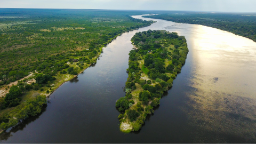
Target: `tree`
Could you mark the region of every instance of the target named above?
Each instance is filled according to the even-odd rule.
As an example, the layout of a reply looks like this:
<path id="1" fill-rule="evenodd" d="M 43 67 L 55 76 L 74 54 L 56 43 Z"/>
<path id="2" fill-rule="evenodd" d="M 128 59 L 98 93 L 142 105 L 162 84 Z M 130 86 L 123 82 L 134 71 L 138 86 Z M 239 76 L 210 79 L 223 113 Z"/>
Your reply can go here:
<path id="1" fill-rule="evenodd" d="M 127 109 L 129 108 L 129 101 L 124 97 L 120 98 L 119 100 L 117 100 L 116 104 L 116 108 L 121 112 L 123 112 Z"/>
<path id="2" fill-rule="evenodd" d="M 151 103 L 151 106 L 154 107 L 158 106 L 160 103 L 160 99 L 159 98 L 155 98 Z"/>
<path id="3" fill-rule="evenodd" d="M 41 74 L 37 74 L 36 79 L 36 83 L 41 84 L 45 84 L 49 81 L 51 81 L 57 79 L 47 74 L 45 74 L 39 73 Z"/>
<path id="4" fill-rule="evenodd" d="M 11 107 L 18 105 L 21 100 L 21 99 L 20 97 L 22 92 L 18 86 L 12 86 L 10 89 L 9 93 L 7 93 L 4 99 L 4 107 L 2 108 Z"/>
<path id="5" fill-rule="evenodd" d="M 128 117 L 131 121 L 135 121 L 139 115 L 139 113 L 135 110 L 128 110 L 127 113 Z"/>
<path id="6" fill-rule="evenodd" d="M 173 72 L 174 67 L 173 64 L 169 64 L 166 68 L 166 71 L 169 72 Z"/>
<path id="7" fill-rule="evenodd" d="M 141 92 L 140 92 L 139 96 L 139 100 L 145 102 L 149 101 L 148 100 L 151 96 L 150 92 L 148 91 L 143 90 L 145 91 Z"/>

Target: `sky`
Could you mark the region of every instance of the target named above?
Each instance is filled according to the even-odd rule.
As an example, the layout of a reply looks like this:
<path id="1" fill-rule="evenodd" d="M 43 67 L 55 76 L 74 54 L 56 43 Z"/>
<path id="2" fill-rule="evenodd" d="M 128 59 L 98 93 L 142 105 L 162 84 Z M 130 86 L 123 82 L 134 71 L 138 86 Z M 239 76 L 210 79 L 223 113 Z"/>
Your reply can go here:
<path id="1" fill-rule="evenodd" d="M 256 0 L 0 0 L 0 8 L 53 8 L 84 9 L 104 9 L 127 10 L 169 10 L 190 11 L 204 11 L 227 12 L 256 12 Z"/>

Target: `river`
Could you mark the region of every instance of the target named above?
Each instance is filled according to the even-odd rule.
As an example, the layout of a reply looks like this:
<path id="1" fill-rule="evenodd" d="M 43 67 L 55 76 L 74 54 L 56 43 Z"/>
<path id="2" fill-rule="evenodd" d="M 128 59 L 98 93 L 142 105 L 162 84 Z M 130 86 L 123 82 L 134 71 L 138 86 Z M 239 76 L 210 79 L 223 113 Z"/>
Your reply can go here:
<path id="1" fill-rule="evenodd" d="M 142 16 L 132 16 L 135 18 L 147 20 L 153 20 L 157 22 L 150 26 L 122 34 L 105 47 L 96 65 L 87 69 L 75 79 L 65 83 L 50 96 L 47 107 L 41 115 L 27 119 L 21 124 L 12 129 L 7 131 L 1 135 L 1 142 L 255 142 L 256 138 L 256 92 L 255 88 L 256 84 L 256 43 L 251 40 L 228 32 L 213 28 L 199 25 L 175 23 L 169 21 L 146 18 L 142 18 Z M 172 89 L 161 99 L 160 106 L 156 109 L 154 114 L 149 117 L 140 131 L 127 134 L 120 132 L 119 127 L 119 122 L 117 118 L 119 114 L 115 107 L 115 101 L 126 94 L 123 91 L 127 77 L 126 69 L 128 68 L 128 53 L 133 47 L 130 40 L 136 32 L 150 30 L 166 30 L 172 32 L 176 32 L 180 35 L 184 36 L 187 40 L 189 51 L 186 63 L 183 67 L 180 73 L 174 81 Z"/>

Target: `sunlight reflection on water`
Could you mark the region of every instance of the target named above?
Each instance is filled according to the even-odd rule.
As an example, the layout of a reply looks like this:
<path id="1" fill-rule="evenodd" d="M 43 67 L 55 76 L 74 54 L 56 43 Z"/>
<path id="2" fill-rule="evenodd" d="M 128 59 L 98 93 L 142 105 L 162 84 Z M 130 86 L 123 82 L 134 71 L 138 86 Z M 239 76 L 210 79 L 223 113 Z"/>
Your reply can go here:
<path id="1" fill-rule="evenodd" d="M 233 134 L 242 136 L 247 139 L 256 139 L 256 123 L 256 92 L 255 88 L 256 84 L 256 43 L 249 39 L 224 31 L 214 28 L 199 25 L 181 24 L 159 20 L 156 20 L 160 23 L 162 23 L 164 29 L 177 32 L 181 35 L 185 36 L 188 42 L 188 46 L 192 57 L 186 61 L 191 61 L 191 68 L 190 79 L 188 85 L 193 88 L 193 91 L 187 91 L 186 94 L 190 99 L 188 103 L 194 110 L 184 109 L 190 116 L 191 125 L 195 125 L 215 132 Z M 139 15 L 137 18 L 148 20 L 148 18 L 141 18 Z"/>

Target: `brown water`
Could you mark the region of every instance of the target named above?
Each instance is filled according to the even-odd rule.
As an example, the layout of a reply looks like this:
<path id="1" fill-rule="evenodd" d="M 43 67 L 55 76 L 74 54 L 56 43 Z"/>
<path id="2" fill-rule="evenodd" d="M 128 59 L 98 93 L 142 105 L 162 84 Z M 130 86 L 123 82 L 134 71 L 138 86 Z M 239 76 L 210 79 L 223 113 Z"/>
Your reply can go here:
<path id="1" fill-rule="evenodd" d="M 36 117 L 31 118 L 14 128 L 1 135 L 1 142 L 256 142 L 256 76 L 256 43 L 246 38 L 238 36 L 228 32 L 204 26 L 188 24 L 182 24 L 161 20 L 155 20 L 157 22 L 148 27 L 126 33 L 120 36 L 106 47 L 102 55 L 95 66 L 89 68 L 79 75 L 77 79 L 68 82 L 63 85 L 51 95 L 49 102 L 43 113 Z M 124 87 L 127 77 L 126 69 L 128 68 L 128 54 L 132 47 L 130 40 L 133 35 L 139 31 L 145 31 L 149 29 L 154 30 L 165 30 L 178 32 L 178 34 L 186 37 L 189 50 L 190 50 L 185 64 L 181 72 L 174 81 L 173 88 L 161 99 L 159 107 L 155 110 L 155 114 L 149 117 L 140 132 L 124 134 L 119 131 L 118 112 L 115 108 L 115 101 L 119 98 L 125 95 L 122 89 Z M 137 19 L 153 20 L 139 16 L 133 16 Z"/>

